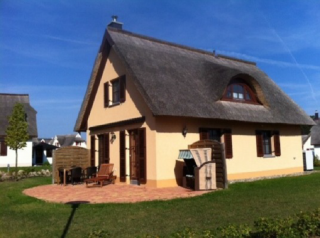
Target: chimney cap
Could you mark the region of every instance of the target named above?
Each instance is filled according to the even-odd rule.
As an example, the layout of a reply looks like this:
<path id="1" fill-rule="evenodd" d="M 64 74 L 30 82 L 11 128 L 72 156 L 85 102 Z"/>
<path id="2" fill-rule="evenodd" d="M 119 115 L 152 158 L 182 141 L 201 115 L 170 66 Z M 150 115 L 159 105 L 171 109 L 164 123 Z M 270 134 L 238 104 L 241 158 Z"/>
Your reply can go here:
<path id="1" fill-rule="evenodd" d="M 115 15 L 110 16 L 112 17 L 112 21 L 115 22 L 117 22 L 118 17 L 119 16 Z"/>
<path id="2" fill-rule="evenodd" d="M 111 16 L 112 20 L 108 25 L 108 29 L 110 26 L 110 28 L 114 28 L 122 30 L 122 27 L 123 23 L 117 21 L 118 17 L 117 15 L 113 15 Z"/>

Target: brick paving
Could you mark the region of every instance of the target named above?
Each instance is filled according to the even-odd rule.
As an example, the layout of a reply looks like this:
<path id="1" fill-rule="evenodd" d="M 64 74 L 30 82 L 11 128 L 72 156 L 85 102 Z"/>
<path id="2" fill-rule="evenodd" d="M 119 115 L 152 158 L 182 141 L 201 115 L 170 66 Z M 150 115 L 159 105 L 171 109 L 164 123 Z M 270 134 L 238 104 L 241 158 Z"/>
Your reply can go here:
<path id="1" fill-rule="evenodd" d="M 178 198 L 185 198 L 198 196 L 206 193 L 210 191 L 195 191 L 181 187 L 163 188 L 150 188 L 143 186 L 132 185 L 112 184 L 106 185 L 102 187 L 92 187 L 88 188 L 83 184 L 62 186 L 64 185 L 51 184 L 49 185 L 44 185 L 31 188 L 25 190 L 22 192 L 26 195 L 50 202 L 74 204 L 81 203 L 133 203 L 145 201 L 160 200 L 168 200 Z"/>

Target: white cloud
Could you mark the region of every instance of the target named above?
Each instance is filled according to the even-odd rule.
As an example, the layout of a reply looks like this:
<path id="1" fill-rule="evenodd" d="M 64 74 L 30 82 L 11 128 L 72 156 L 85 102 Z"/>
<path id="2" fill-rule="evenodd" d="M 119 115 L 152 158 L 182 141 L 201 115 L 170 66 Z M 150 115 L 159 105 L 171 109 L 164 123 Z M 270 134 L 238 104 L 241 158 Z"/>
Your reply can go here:
<path id="1" fill-rule="evenodd" d="M 320 71 L 320 66 L 314 65 L 302 64 L 298 64 L 291 62 L 287 62 L 262 58 L 254 56 L 247 55 L 242 53 L 225 51 L 220 51 L 220 50 L 216 52 L 219 54 L 221 54 L 231 56 L 238 58 L 247 60 L 255 62 L 259 62 L 273 65 L 281 67 L 291 67 L 296 68 L 299 66 L 304 69 L 308 69 Z"/>
<path id="2" fill-rule="evenodd" d="M 70 43 L 74 44 L 72 43 L 78 44 L 89 45 L 97 47 L 98 44 L 94 42 L 90 42 L 82 41 L 71 39 L 60 37 L 53 36 L 47 35 L 40 35 L 40 37 L 48 38 L 49 39 L 61 41 Z"/>

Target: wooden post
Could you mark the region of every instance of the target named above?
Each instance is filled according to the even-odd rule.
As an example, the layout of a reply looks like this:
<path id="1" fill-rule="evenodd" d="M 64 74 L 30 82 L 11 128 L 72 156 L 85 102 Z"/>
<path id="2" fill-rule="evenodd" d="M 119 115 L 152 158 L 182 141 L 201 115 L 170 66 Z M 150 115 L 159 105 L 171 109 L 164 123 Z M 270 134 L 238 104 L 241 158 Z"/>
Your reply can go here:
<path id="1" fill-rule="evenodd" d="M 221 143 L 221 158 L 223 165 L 223 177 L 224 189 L 227 189 L 228 187 L 227 172 L 227 168 L 225 156 L 225 152 L 224 154 L 225 148 L 223 147 L 225 147 L 223 143 Z"/>

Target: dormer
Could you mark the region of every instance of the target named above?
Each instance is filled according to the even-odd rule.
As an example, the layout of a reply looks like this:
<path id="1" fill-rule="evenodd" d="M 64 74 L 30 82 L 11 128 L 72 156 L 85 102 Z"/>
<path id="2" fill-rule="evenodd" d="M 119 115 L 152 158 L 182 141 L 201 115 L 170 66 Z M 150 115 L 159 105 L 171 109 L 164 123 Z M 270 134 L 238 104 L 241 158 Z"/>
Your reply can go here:
<path id="1" fill-rule="evenodd" d="M 236 75 L 238 76 L 232 78 L 228 84 L 221 98 L 221 100 L 225 101 L 229 101 L 239 103 L 246 103 L 250 104 L 263 105 L 264 97 L 261 90 L 260 86 L 256 81 L 256 80 L 251 77 L 247 75 Z"/>

